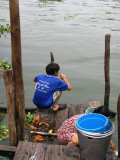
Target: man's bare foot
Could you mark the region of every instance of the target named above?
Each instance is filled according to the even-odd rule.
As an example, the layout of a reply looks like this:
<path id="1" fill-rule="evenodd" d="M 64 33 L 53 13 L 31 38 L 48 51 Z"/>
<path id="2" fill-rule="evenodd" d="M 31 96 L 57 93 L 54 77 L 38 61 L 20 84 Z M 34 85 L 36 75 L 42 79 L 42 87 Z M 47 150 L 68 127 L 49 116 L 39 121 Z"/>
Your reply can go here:
<path id="1" fill-rule="evenodd" d="M 54 111 L 58 110 L 59 106 L 58 104 L 56 105 L 54 105 L 52 109 L 54 110 L 52 111 Z"/>

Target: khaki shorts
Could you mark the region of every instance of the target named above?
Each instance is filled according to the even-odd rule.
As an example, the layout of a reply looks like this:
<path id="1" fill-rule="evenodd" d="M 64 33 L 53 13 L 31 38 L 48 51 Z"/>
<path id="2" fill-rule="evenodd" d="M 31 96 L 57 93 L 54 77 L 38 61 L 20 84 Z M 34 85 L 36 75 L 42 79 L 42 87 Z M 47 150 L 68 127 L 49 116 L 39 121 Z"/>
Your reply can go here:
<path id="1" fill-rule="evenodd" d="M 53 103 L 55 101 L 59 94 L 59 91 L 55 91 L 53 95 Z"/>

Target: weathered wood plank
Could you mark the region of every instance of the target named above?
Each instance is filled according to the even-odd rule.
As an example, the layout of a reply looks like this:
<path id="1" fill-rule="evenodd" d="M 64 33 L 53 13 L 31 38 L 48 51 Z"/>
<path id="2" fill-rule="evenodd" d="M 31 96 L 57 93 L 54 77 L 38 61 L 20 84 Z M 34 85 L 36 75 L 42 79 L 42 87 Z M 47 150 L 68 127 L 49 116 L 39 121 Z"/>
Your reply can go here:
<path id="1" fill-rule="evenodd" d="M 37 111 L 37 115 L 39 115 L 41 119 L 46 119 L 47 120 L 54 121 L 54 118 L 55 116 L 51 109 L 41 109 L 41 111 L 40 109 L 38 113 Z"/>
<path id="2" fill-rule="evenodd" d="M 17 150 L 14 157 L 14 160 L 36 160 L 34 159 L 39 160 L 45 160 L 45 154 L 47 146 L 46 144 L 42 143 L 37 143 L 27 142 L 23 142 L 21 141 L 18 146 Z"/>
<path id="3" fill-rule="evenodd" d="M 15 111 L 14 96 L 14 85 L 13 81 L 12 70 L 4 70 L 3 73 L 3 77 L 6 89 L 7 101 L 7 114 L 8 120 L 9 136 L 9 145 L 14 146 L 16 146 L 17 142 L 17 136 L 16 129 L 17 127 L 15 121 L 16 123 Z"/>
<path id="4" fill-rule="evenodd" d="M 110 89 L 110 39 L 111 35 L 110 34 L 106 34 L 108 35 L 105 35 L 105 50 L 104 63 L 104 67 L 105 81 L 105 87 L 104 102 L 104 106 L 108 107 L 109 109 L 109 103 Z"/>
<path id="5" fill-rule="evenodd" d="M 56 126 L 55 131 L 57 131 L 62 124 L 67 118 L 68 120 L 68 108 L 66 108 L 66 109 L 58 111 L 56 114 L 56 118 L 55 125 Z"/>
<path id="6" fill-rule="evenodd" d="M 41 119 L 48 117 L 49 113 L 49 109 L 41 109 L 40 108 L 39 113 Z"/>
<path id="7" fill-rule="evenodd" d="M 78 114 L 85 113 L 85 111 L 87 108 L 88 107 L 84 104 L 78 104 L 76 107 L 76 116 Z"/>
<path id="8" fill-rule="evenodd" d="M 45 156 L 45 160 L 78 160 L 80 159 L 80 155 L 79 148 L 77 147 L 68 147 L 64 145 L 47 145 L 46 155 Z"/>
<path id="9" fill-rule="evenodd" d="M 16 147 L 4 145 L 0 145 L 0 155 L 3 156 L 7 156 L 13 159 L 14 156 L 16 151 Z"/>
<path id="10" fill-rule="evenodd" d="M 80 158 L 79 148 L 77 147 L 68 147 L 64 145 L 51 145 L 49 144 L 47 145 L 43 143 L 38 143 L 24 142 L 20 142 L 18 146 L 17 150 L 14 157 L 14 160 L 19 160 L 17 159 L 22 160 L 79 160 Z"/>
<path id="11" fill-rule="evenodd" d="M 12 57 L 12 72 L 13 76 L 14 90 L 14 100 L 16 120 L 16 133 L 17 141 L 16 146 L 17 146 L 19 141 L 24 140 L 24 124 L 25 112 L 24 95 L 24 91 L 23 76 L 22 67 L 22 63 L 21 58 L 22 60 L 21 47 L 21 37 L 20 26 L 19 9 L 19 0 L 9 0 L 10 17 L 11 27 L 11 39 Z"/>
<path id="12" fill-rule="evenodd" d="M 62 160 L 80 160 L 80 152 L 79 147 L 69 147 L 65 145 L 53 145 L 41 143 L 22 142 L 20 142 L 17 149 L 16 154 L 15 152 L 14 160 L 35 160 Z M 115 160 L 113 152 L 111 149 L 109 149 L 106 156 L 106 160 Z"/>
<path id="13" fill-rule="evenodd" d="M 88 107 L 100 107 L 101 105 L 100 101 L 90 101 L 92 100 L 88 101 Z"/>
<path id="14" fill-rule="evenodd" d="M 80 104 L 76 105 L 70 105 L 69 108 L 68 118 L 72 117 L 73 116 L 78 114 L 85 113 L 85 111 L 87 108 L 87 106 L 83 104 Z"/>
<path id="15" fill-rule="evenodd" d="M 68 110 L 69 110 L 67 107 L 66 109 L 58 111 L 56 114 L 55 121 L 55 132 L 57 132 L 57 131 L 65 120 L 68 119 Z M 54 144 L 60 144 L 57 138 L 54 139 Z"/>
<path id="16" fill-rule="evenodd" d="M 68 118 L 72 117 L 72 116 L 76 115 L 76 105 L 72 104 L 69 106 Z"/>
<path id="17" fill-rule="evenodd" d="M 4 145 L 0 145 L 0 151 L 5 151 L 8 152 L 6 151 L 11 152 L 16 152 L 16 147 Z"/>

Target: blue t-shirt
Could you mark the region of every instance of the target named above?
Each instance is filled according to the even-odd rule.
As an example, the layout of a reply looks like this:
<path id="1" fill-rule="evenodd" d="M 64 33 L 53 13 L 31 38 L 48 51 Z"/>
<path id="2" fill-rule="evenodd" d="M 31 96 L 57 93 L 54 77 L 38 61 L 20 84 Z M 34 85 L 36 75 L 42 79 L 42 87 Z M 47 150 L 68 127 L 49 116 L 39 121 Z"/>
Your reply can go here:
<path id="1" fill-rule="evenodd" d="M 34 104 L 38 107 L 43 108 L 48 108 L 52 106 L 53 102 L 53 95 L 55 91 L 62 91 L 67 90 L 68 86 L 68 84 L 67 84 L 61 80 L 56 77 L 52 75 L 40 75 L 35 77 L 36 81 L 37 81 L 34 95 L 33 100 Z"/>

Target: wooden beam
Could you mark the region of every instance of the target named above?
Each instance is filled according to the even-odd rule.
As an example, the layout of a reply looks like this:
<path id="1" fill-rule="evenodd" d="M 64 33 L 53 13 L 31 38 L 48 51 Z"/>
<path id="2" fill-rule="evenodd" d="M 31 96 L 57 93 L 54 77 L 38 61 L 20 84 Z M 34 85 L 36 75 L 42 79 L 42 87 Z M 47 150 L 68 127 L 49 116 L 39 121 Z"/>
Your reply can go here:
<path id="1" fill-rule="evenodd" d="M 14 90 L 13 83 L 12 70 L 4 70 L 3 73 L 3 77 L 6 89 L 7 97 L 7 116 L 8 120 L 9 136 L 9 145 L 14 146 L 16 146 L 17 141 L 16 136 L 17 138 L 16 131 L 15 116 L 15 112 L 14 97 Z"/>
<path id="2" fill-rule="evenodd" d="M 17 140 L 17 145 L 18 143 L 18 142 L 24 140 L 24 122 L 25 112 L 24 97 L 24 93 L 23 76 L 22 70 L 21 51 L 21 39 L 20 26 L 19 9 L 19 1 L 17 0 L 9 0 L 10 13 L 11 29 L 11 35 L 12 53 L 12 65 L 13 73 L 14 91 L 14 98 L 16 121 Z"/>
<path id="3" fill-rule="evenodd" d="M 26 114 L 28 112 L 34 112 L 38 110 L 38 108 L 30 108 L 29 107 L 25 108 L 25 110 Z M 6 113 L 7 111 L 7 107 L 1 106 L 0 107 L 0 112 L 2 112 Z"/>
<path id="4" fill-rule="evenodd" d="M 3 156 L 8 157 L 13 159 L 14 156 L 16 151 L 16 147 L 4 145 L 0 145 L 0 155 Z"/>
<path id="5" fill-rule="evenodd" d="M 120 93 L 118 97 L 117 108 L 117 117 L 118 131 L 118 156 L 120 159 Z"/>
<path id="6" fill-rule="evenodd" d="M 101 105 L 100 101 L 90 101 L 92 100 L 88 101 L 88 107 L 100 107 Z"/>
<path id="7" fill-rule="evenodd" d="M 16 147 L 4 145 L 0 145 L 0 151 L 12 152 L 16 152 Z"/>
<path id="8" fill-rule="evenodd" d="M 17 150 L 15 154 L 14 160 L 36 160 L 34 159 L 39 160 L 80 160 L 80 152 L 78 147 L 74 147 L 70 146 L 69 147 L 65 145 L 54 145 L 43 143 L 38 143 L 24 142 L 20 142 L 17 148 Z"/>
<path id="9" fill-rule="evenodd" d="M 44 135 L 47 136 L 45 135 L 53 136 L 57 136 L 57 133 L 52 133 L 42 132 L 34 131 L 30 131 L 31 135 L 32 134 Z"/>
<path id="10" fill-rule="evenodd" d="M 108 107 L 109 109 L 109 102 L 110 88 L 110 81 L 109 70 L 110 66 L 109 68 L 110 64 L 110 39 L 111 35 L 110 34 L 106 34 L 108 35 L 105 35 L 105 50 L 104 63 L 104 67 L 105 81 L 105 89 L 104 102 L 104 106 Z"/>
<path id="11" fill-rule="evenodd" d="M 44 143 L 39 143 L 25 142 L 21 141 L 18 146 L 14 157 L 14 160 L 36 160 L 34 159 L 39 160 L 45 160 L 45 157 L 47 145 Z"/>

